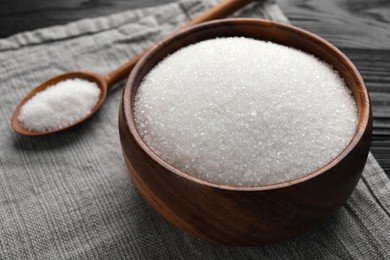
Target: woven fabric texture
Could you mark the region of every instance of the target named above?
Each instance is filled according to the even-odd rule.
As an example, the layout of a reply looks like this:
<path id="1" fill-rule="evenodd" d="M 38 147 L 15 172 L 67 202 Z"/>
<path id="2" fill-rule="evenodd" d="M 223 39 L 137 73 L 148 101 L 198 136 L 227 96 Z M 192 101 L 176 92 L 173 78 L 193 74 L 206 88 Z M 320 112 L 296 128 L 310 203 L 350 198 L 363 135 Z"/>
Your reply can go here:
<path id="1" fill-rule="evenodd" d="M 52 76 L 71 71 L 82 70 L 105 74 L 132 58 L 137 53 L 150 46 L 217 2 L 216 0 L 185 0 L 167 5 L 139 10 L 132 10 L 106 17 L 83 20 L 63 26 L 58 26 L 20 34 L 0 40 L 0 253 L 0 259 L 390 259 L 390 181 L 370 154 L 362 179 L 347 204 L 314 231 L 302 237 L 280 244 L 255 247 L 229 247 L 206 242 L 186 234 L 166 222 L 145 203 L 135 189 L 128 175 L 122 156 L 118 133 L 117 122 L 122 83 L 111 90 L 104 105 L 94 117 L 81 125 L 65 132 L 43 137 L 29 138 L 14 134 L 10 126 L 12 112 L 20 100 L 33 88 Z M 243 17 L 255 17 L 288 22 L 276 4 L 271 1 L 258 1 L 236 15 Z"/>

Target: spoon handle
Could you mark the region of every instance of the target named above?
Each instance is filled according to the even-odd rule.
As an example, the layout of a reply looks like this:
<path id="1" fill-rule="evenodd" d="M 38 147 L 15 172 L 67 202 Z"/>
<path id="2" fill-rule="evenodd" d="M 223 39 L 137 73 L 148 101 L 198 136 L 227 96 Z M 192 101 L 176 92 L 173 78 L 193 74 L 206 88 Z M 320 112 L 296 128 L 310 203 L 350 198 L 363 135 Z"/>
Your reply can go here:
<path id="1" fill-rule="evenodd" d="M 179 31 L 188 27 L 194 25 L 204 22 L 223 18 L 228 16 L 232 14 L 254 0 L 225 0 L 205 12 L 199 16 L 195 18 L 185 25 L 178 30 Z M 110 73 L 104 77 L 108 89 L 117 83 L 121 81 L 127 77 L 133 68 L 143 55 L 147 50 L 137 55 L 131 60 Z"/>

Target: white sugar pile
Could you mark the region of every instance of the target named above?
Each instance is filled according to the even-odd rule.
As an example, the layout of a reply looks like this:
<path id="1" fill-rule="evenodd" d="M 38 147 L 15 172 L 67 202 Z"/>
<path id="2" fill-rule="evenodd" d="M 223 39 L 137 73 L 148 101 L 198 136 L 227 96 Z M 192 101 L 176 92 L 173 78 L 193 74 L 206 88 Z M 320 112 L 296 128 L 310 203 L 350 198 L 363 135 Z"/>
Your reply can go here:
<path id="1" fill-rule="evenodd" d="M 343 80 L 330 66 L 310 55 L 297 50 L 272 43 L 245 38 L 219 38 L 201 42 L 182 49 L 163 60 L 146 76 L 137 93 L 135 107 L 135 115 L 138 129 L 145 142 L 160 157 L 176 167 L 189 174 L 214 183 L 238 186 L 251 186 L 277 183 L 293 179 L 313 171 L 325 165 L 338 155 L 350 141 L 355 131 L 357 122 L 357 110 L 353 99 Z"/>
<path id="2" fill-rule="evenodd" d="M 68 126 L 89 114 L 98 101 L 101 91 L 96 83 L 81 79 L 76 78 L 62 81 L 38 93 L 34 96 L 22 106 L 18 119 L 25 129 L 36 131 L 45 131 L 59 129 Z"/>

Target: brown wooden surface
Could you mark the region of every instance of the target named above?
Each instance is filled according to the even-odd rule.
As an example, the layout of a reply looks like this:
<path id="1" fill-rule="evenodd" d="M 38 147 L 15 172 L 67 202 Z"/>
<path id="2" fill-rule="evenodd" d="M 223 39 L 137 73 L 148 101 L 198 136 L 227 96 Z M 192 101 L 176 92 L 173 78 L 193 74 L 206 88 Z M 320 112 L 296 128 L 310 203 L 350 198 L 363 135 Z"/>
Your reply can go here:
<path id="1" fill-rule="evenodd" d="M 107 92 L 107 86 L 105 80 L 100 76 L 94 73 L 88 72 L 72 72 L 70 73 L 63 74 L 50 79 L 31 91 L 18 105 L 15 109 L 11 120 L 11 124 L 14 131 L 20 134 L 27 136 L 37 136 L 50 134 L 65 130 L 88 119 L 96 113 L 98 109 L 102 106 L 106 98 Z M 95 82 L 101 91 L 98 101 L 92 109 L 90 113 L 71 124 L 67 126 L 61 128 L 44 131 L 32 131 L 25 129 L 18 119 L 22 106 L 31 98 L 38 93 L 44 90 L 49 87 L 67 79 L 73 79 L 75 78 L 79 78 L 87 80 L 93 82 Z"/>
<path id="2" fill-rule="evenodd" d="M 372 114 L 368 95 L 360 75 L 350 61 L 334 47 L 314 35 L 306 33 L 299 29 L 266 21 L 241 20 L 235 21 L 214 22 L 182 33 L 155 47 L 146 57 L 142 58 L 134 69 L 124 90 L 120 109 L 119 128 L 124 157 L 131 176 L 137 188 L 148 203 L 167 220 L 182 229 L 194 235 L 208 240 L 231 245 L 252 245 L 277 242 L 300 235 L 310 230 L 341 206 L 353 191 L 360 177 L 367 157 L 371 135 Z M 192 177 L 169 165 L 152 152 L 142 140 L 136 129 L 133 113 L 134 100 L 137 89 L 143 78 L 158 62 L 177 49 L 198 41 L 223 36 L 244 36 L 271 41 L 297 48 L 310 53 L 333 65 L 334 67 L 346 81 L 353 94 L 359 110 L 359 119 L 358 128 L 351 142 L 343 152 L 333 161 L 319 170 L 295 180 L 278 184 L 256 187 L 236 187 L 214 184 Z"/>
<path id="3" fill-rule="evenodd" d="M 23 135 L 30 136 L 46 135 L 62 131 L 81 123 L 95 114 L 105 101 L 107 92 L 113 85 L 125 79 L 143 55 L 146 52 L 142 52 L 126 63 L 113 71 L 104 77 L 90 72 L 73 72 L 59 75 L 43 83 L 31 91 L 19 104 L 16 108 L 11 120 L 11 124 L 15 132 Z M 48 87 L 66 79 L 72 79 L 77 77 L 96 82 L 101 90 L 101 94 L 98 101 L 89 114 L 82 118 L 67 126 L 60 128 L 44 131 L 32 131 L 25 129 L 18 119 L 21 107 L 32 97 L 39 92 L 44 90 Z M 253 0 L 224 0 L 218 4 L 192 20 L 181 28 L 179 30 L 207 21 L 223 18 L 232 14 L 252 1 Z"/>
<path id="4" fill-rule="evenodd" d="M 386 0 L 276 0 L 292 23 L 320 35 L 340 48 L 354 63 L 359 69 L 370 92 L 373 103 L 374 121 L 374 131 L 371 149 L 377 159 L 388 175 L 390 174 L 390 46 L 389 42 L 390 6 L 390 1 Z M 85 18 L 107 15 L 126 10 L 168 3 L 175 0 L 147 0 L 143 1 L 129 0 L 101 0 L 97 1 L 71 0 L 42 0 L 38 1 L 24 0 L 13 0 L 11 1 L 0 1 L 0 37 L 6 37 L 16 33 L 39 28 L 66 23 Z"/>
<path id="5" fill-rule="evenodd" d="M 320 35 L 340 48 L 354 63 L 360 71 L 371 94 L 374 117 L 374 123 L 373 140 L 371 146 L 371 151 L 389 177 L 390 173 L 390 1 L 386 0 L 276 0 L 282 10 L 293 24 Z M 131 0 L 102 0 L 85 2 L 84 0 L 41 0 L 37 1 L 27 0 L 14 0 L 10 1 L 0 1 L 0 37 L 6 37 L 16 33 L 39 28 L 66 23 L 84 18 L 108 15 L 130 9 L 148 7 L 172 2 L 175 0 L 147 0 L 143 1 Z"/>

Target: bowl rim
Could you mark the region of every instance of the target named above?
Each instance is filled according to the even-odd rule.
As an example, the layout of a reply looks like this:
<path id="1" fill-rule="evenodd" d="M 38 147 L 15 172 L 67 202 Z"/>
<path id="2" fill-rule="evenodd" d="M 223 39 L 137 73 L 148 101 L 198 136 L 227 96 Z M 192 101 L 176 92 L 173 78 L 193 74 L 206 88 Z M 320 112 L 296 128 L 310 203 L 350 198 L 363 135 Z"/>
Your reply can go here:
<path id="1" fill-rule="evenodd" d="M 358 70 L 346 55 L 342 53 L 339 49 L 324 39 L 310 32 L 292 25 L 256 18 L 228 18 L 202 23 L 182 30 L 161 41 L 146 52 L 133 69 L 129 76 L 122 94 L 122 104 L 120 109 L 123 109 L 126 124 L 137 145 L 151 158 L 158 164 L 163 167 L 171 173 L 201 185 L 205 185 L 211 188 L 234 191 L 256 191 L 275 190 L 299 184 L 314 178 L 326 172 L 335 166 L 345 158 L 358 144 L 369 126 L 371 114 L 371 103 L 368 91 Z M 151 56 L 155 55 L 159 48 L 169 45 L 181 38 L 191 34 L 194 30 L 198 31 L 211 29 L 211 27 L 216 28 L 234 23 L 239 25 L 266 26 L 277 27 L 280 29 L 301 35 L 305 38 L 318 43 L 324 45 L 346 62 L 353 73 L 358 84 L 362 88 L 359 92 L 362 103 L 366 109 L 362 109 L 358 110 L 358 120 L 354 135 L 343 150 L 327 164 L 316 170 L 293 179 L 281 182 L 266 185 L 244 186 L 238 186 L 213 183 L 188 174 L 170 164 L 156 154 L 143 140 L 138 131 L 134 117 L 133 104 L 135 100 L 126 101 L 125 97 L 131 97 L 133 87 L 138 74 L 140 70 Z"/>

